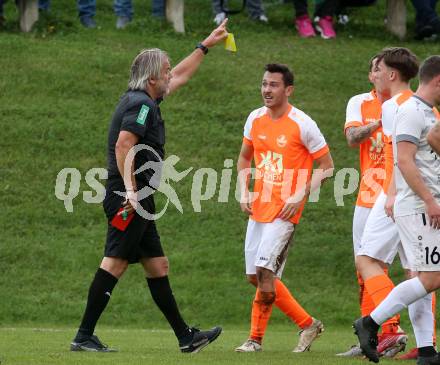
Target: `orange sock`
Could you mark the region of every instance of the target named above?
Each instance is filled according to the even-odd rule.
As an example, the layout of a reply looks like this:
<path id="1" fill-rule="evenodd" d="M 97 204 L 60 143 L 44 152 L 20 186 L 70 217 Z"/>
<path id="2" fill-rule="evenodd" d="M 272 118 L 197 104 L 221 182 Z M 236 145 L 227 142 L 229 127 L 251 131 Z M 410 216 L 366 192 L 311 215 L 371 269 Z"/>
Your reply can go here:
<path id="1" fill-rule="evenodd" d="M 435 348 L 436 345 L 436 292 L 432 292 L 432 309 L 434 321 L 433 339 L 433 344 Z"/>
<path id="2" fill-rule="evenodd" d="M 255 297 L 253 302 L 251 318 L 251 326 L 250 339 L 251 339 L 260 343 L 262 342 L 267 325 L 271 315 L 272 309 L 272 305 L 275 299 L 275 293 L 271 292 L 263 292 L 257 289 Z"/>
<path id="3" fill-rule="evenodd" d="M 375 306 L 373 301 L 371 297 L 365 287 L 365 284 L 359 272 L 357 272 L 357 275 L 359 287 L 359 299 L 361 315 L 363 317 L 368 315 L 374 310 Z"/>
<path id="4" fill-rule="evenodd" d="M 365 280 L 364 284 L 366 289 L 371 297 L 376 307 L 382 302 L 391 291 L 394 287 L 394 285 L 390 278 L 385 274 L 381 274 L 383 275 L 378 275 Z M 383 325 L 382 323 L 382 329 L 383 333 L 393 333 L 397 331 L 400 321 L 400 317 L 401 316 L 397 315 L 387 320 Z"/>
<path id="5" fill-rule="evenodd" d="M 305 328 L 311 325 L 313 321 L 312 317 L 303 309 L 301 305 L 297 302 L 288 289 L 279 279 L 275 279 L 275 283 L 276 297 L 275 301 L 275 305 L 285 314 L 301 328 Z"/>

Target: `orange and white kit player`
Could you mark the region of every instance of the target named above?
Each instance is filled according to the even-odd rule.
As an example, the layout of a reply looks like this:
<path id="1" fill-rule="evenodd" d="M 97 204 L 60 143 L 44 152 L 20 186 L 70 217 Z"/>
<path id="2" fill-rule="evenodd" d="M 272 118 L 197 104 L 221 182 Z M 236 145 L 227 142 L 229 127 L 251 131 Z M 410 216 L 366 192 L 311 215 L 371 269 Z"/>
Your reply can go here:
<path id="1" fill-rule="evenodd" d="M 293 91 L 293 75 L 287 66 L 279 64 L 267 64 L 265 68 L 261 89 L 264 105 L 250 114 L 245 125 L 243 142 L 237 165 L 238 174 L 241 185 L 241 208 L 249 217 L 245 242 L 246 274 L 249 282 L 257 288 L 252 308 L 250 336 L 244 344 L 236 348 L 236 352 L 254 352 L 262 350 L 262 342 L 269 318 L 274 304 L 301 328 L 299 342 L 293 352 L 303 352 L 308 350 L 315 339 L 323 330 L 322 323 L 308 314 L 295 299 L 280 279 L 282 274 L 295 228 L 299 222 L 307 197 L 325 177 L 333 174 L 333 162 L 326 142 L 317 125 L 309 116 L 290 104 L 288 99 Z M 255 164 L 254 191 L 251 195 L 248 190 L 249 176 L 252 160 Z M 314 160 L 317 164 L 320 172 L 311 178 Z"/>
<path id="2" fill-rule="evenodd" d="M 359 147 L 360 177 L 359 189 L 352 224 L 353 248 L 355 257 L 357 256 L 367 219 L 384 183 L 385 174 L 384 141 L 381 118 L 382 108 L 382 103 L 390 98 L 388 89 L 375 84 L 375 76 L 377 56 L 373 56 L 369 65 L 369 81 L 373 84 L 374 88 L 371 92 L 359 94 L 352 97 L 347 104 L 344 131 L 349 147 Z M 362 316 L 369 315 L 375 307 L 373 300 L 366 289 L 361 274 L 357 272 L 359 288 L 359 302 Z M 345 357 L 358 356 L 362 355 L 360 347 L 356 345 L 351 347 L 348 351 L 336 355 Z"/>
<path id="3" fill-rule="evenodd" d="M 356 266 L 364 281 L 366 289 L 370 295 L 376 308 L 395 286 L 384 270 L 384 265 L 390 265 L 398 252 L 401 263 L 408 275 L 415 269 L 403 250 L 397 227 L 390 215 L 395 195 L 395 186 L 393 180 L 393 156 L 391 138 L 395 116 L 400 106 L 413 95 L 408 82 L 417 75 L 418 67 L 418 61 L 415 55 L 408 49 L 399 47 L 384 49 L 378 56 L 375 83 L 388 88 L 390 92 L 391 98 L 382 104 L 382 123 L 385 144 L 384 148 L 386 177 L 381 191 L 367 220 L 359 249 L 356 258 Z M 435 341 L 432 335 L 434 324 L 431 295 L 423 300 L 413 303 L 409 308 L 409 313 L 417 342 L 431 342 Z M 382 352 L 384 348 L 394 348 L 394 353 L 405 348 L 407 336 L 399 330 L 399 320 L 397 314 L 386 322 L 387 332 L 382 324 L 383 333 L 379 338 L 378 353 Z M 417 356 L 417 349 L 410 354 L 411 359 Z"/>

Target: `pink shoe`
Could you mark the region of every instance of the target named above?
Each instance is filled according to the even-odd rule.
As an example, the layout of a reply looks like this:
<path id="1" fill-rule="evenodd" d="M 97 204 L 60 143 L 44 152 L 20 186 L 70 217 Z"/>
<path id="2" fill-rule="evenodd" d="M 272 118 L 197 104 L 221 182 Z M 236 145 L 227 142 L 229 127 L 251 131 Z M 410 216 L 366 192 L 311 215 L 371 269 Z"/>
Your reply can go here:
<path id="1" fill-rule="evenodd" d="M 319 18 L 319 17 L 315 18 L 315 22 L 317 31 L 320 33 L 322 38 L 325 39 L 329 39 L 336 38 L 336 33 L 333 27 L 333 21 L 331 16 L 324 16 L 326 17 Z"/>
<path id="2" fill-rule="evenodd" d="M 314 37 L 316 34 L 312 24 L 311 20 L 308 15 L 304 15 L 297 18 L 296 17 L 295 24 L 296 28 L 298 31 L 300 37 L 305 38 Z"/>

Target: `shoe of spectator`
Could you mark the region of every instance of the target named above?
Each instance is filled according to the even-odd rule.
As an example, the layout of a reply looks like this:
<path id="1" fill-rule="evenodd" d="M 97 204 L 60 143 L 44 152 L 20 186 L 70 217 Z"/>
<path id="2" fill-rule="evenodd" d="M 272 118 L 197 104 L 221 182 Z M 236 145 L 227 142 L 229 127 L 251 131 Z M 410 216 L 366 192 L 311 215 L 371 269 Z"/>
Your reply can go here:
<path id="1" fill-rule="evenodd" d="M 312 24 L 312 22 L 308 15 L 302 15 L 304 16 L 297 17 L 295 21 L 295 26 L 298 32 L 299 36 L 303 38 L 307 38 L 314 37 L 316 34 Z"/>
<path id="2" fill-rule="evenodd" d="M 297 346 L 293 350 L 294 353 L 309 351 L 312 344 L 315 339 L 324 331 L 324 327 L 321 321 L 320 321 L 312 317 L 312 324 L 308 327 L 303 329 L 299 332 L 300 338 Z"/>
<path id="3" fill-rule="evenodd" d="M 116 20 L 116 28 L 119 29 L 123 29 L 127 27 L 127 26 L 131 21 L 129 17 L 123 16 L 118 16 Z"/>
<path id="4" fill-rule="evenodd" d="M 378 344 L 377 351 L 379 354 L 379 356 L 387 357 L 389 358 L 393 357 L 398 353 L 405 350 L 406 344 L 408 340 L 407 335 L 403 332 L 399 332 L 395 333 L 385 333 L 378 336 Z"/>
<path id="5" fill-rule="evenodd" d="M 337 19 L 337 23 L 344 26 L 348 24 L 350 20 L 348 15 L 346 14 L 338 14 Z"/>
<path id="6" fill-rule="evenodd" d="M 358 343 L 357 345 L 355 345 L 351 346 L 351 348 L 345 352 L 336 354 L 336 356 L 343 357 L 355 357 L 362 356 L 362 351 Z"/>
<path id="7" fill-rule="evenodd" d="M 253 19 L 256 20 L 258 22 L 264 23 L 268 23 L 269 19 L 268 18 L 265 14 L 262 14 Z"/>
<path id="8" fill-rule="evenodd" d="M 213 20 L 215 24 L 220 25 L 226 18 L 226 14 L 224 12 L 220 12 L 215 15 L 214 20 Z"/>
<path id="9" fill-rule="evenodd" d="M 84 17 L 80 17 L 80 21 L 82 25 L 86 28 L 91 28 L 89 29 L 96 28 L 96 26 L 97 26 L 95 21 L 92 17 L 86 16 L 82 16 Z"/>
<path id="10" fill-rule="evenodd" d="M 316 17 L 315 20 L 315 26 L 317 30 L 320 34 L 323 39 L 331 39 L 336 38 L 336 33 L 333 26 L 333 20 L 331 16 L 325 16 L 323 17 Z"/>
<path id="11" fill-rule="evenodd" d="M 427 24 L 420 27 L 416 27 L 415 34 L 415 39 L 418 40 L 422 40 L 428 38 L 430 38 L 434 33 L 435 35 L 435 30 L 433 26 L 429 24 Z"/>
<path id="12" fill-rule="evenodd" d="M 418 356 L 418 350 L 417 348 L 413 348 L 408 352 L 396 358 L 398 360 L 417 360 Z"/>

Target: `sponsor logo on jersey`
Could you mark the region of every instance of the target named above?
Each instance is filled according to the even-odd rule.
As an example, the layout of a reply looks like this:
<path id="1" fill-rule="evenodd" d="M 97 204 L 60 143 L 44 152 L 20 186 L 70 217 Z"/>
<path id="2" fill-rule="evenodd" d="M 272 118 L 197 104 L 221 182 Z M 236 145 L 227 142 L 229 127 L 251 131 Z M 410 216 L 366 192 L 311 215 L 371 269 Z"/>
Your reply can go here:
<path id="1" fill-rule="evenodd" d="M 261 179 L 266 182 L 273 184 L 282 184 L 283 164 L 283 155 L 272 151 L 267 151 L 267 153 L 260 153 L 262 159 L 260 163 L 256 166 L 257 170 L 257 174 L 256 178 Z"/>

